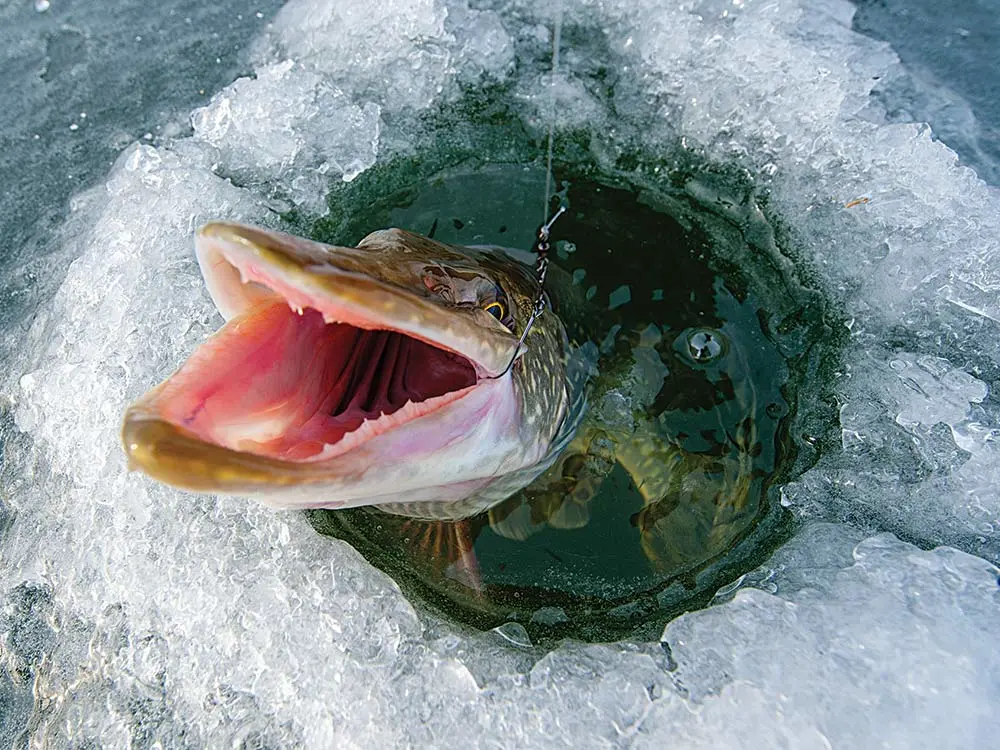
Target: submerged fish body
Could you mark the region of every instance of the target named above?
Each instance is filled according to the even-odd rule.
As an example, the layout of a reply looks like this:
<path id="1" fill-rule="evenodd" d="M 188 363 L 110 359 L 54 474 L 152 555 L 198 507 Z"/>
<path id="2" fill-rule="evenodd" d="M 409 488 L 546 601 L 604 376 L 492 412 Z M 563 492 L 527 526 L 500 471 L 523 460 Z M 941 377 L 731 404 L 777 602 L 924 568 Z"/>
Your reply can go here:
<path id="1" fill-rule="evenodd" d="M 226 323 L 169 378 L 128 407 L 121 435 L 130 466 L 170 485 L 201 492 L 249 495 L 276 507 L 331 508 L 373 505 L 416 515 L 457 518 L 480 512 L 524 487 L 549 467 L 572 437 L 583 411 L 583 390 L 561 320 L 549 309 L 536 320 L 520 350 L 516 347 L 540 288 L 531 269 L 500 249 L 451 246 L 394 228 L 371 233 L 354 248 L 335 247 L 277 232 L 236 224 L 212 223 L 197 231 L 196 254 L 209 292 Z"/>
<path id="2" fill-rule="evenodd" d="M 385 535 L 417 541 L 404 547 L 408 559 L 431 584 L 448 589 L 450 580 L 481 597 L 483 584 L 475 548 L 479 536 L 487 529 L 508 540 L 522 542 L 553 529 L 562 532 L 581 530 L 594 522 L 613 525 L 624 517 L 637 532 L 637 545 L 653 570 L 660 574 L 687 576 L 725 553 L 745 534 L 760 510 L 760 483 L 773 467 L 760 458 L 768 432 L 760 430 L 761 405 L 748 348 L 760 344 L 750 331 L 721 320 L 721 329 L 698 327 L 669 331 L 651 323 L 612 334 L 615 343 L 606 347 L 597 362 L 598 376 L 587 385 L 591 405 L 556 460 L 527 487 L 471 519 L 408 519 L 401 524 L 387 525 Z M 565 276 L 555 269 L 549 280 L 554 302 L 569 326 L 596 310 L 597 332 L 601 330 L 600 311 L 582 304 Z M 616 471 L 627 479 L 643 504 L 638 511 L 628 510 L 630 500 L 614 488 Z M 580 536 L 573 553 L 585 556 L 594 537 Z M 496 540 L 485 543 L 492 566 L 497 567 Z M 603 497 L 604 508 L 597 507 L 602 488 L 610 481 L 611 495 Z"/>

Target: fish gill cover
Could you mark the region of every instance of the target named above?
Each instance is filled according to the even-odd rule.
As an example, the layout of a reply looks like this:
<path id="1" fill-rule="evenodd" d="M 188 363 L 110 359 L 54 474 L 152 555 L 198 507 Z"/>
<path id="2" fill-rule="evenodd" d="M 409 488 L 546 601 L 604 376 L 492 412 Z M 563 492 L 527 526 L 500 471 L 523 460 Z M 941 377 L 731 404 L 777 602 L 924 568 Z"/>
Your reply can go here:
<path id="1" fill-rule="evenodd" d="M 998 500 L 998 409 L 989 384 L 997 378 L 1000 198 L 921 124 L 889 123 L 871 92 L 877 80 L 899 72 L 890 49 L 850 32 L 850 5 L 808 2 L 596 3 L 562 7 L 564 52 L 555 82 L 548 76 L 553 4 L 509 3 L 495 10 L 436 0 L 348 3 L 299 0 L 285 6 L 255 47 L 255 76 L 237 80 L 191 116 L 192 132 L 160 145 L 129 146 L 104 183 L 76 198 L 55 263 L 70 263 L 64 282 L 7 365 L 6 388 L 18 434 L 6 435 L 3 502 L 11 514 L 2 538 L 0 655 L 33 743 L 161 746 L 637 746 L 742 747 L 751 734 L 756 745 L 930 747 L 985 746 L 996 731 Z M 780 226 L 785 253 L 836 306 L 847 333 L 840 366 L 826 387 L 839 414 L 835 443 L 815 456 L 817 464 L 782 489 L 782 503 L 806 524 L 774 557 L 704 609 L 669 622 L 660 641 L 586 645 L 568 642 L 543 655 L 514 647 L 498 634 L 462 630 L 417 613 L 391 580 L 373 569 L 350 546 L 317 536 L 301 515 L 275 513 L 240 500 L 190 497 L 127 473 L 117 443 L 121 407 L 163 377 L 219 324 L 190 252 L 193 228 L 212 218 L 280 225 L 290 214 L 320 219 L 330 188 L 398 155 L 418 156 L 430 133 L 442 152 L 452 145 L 428 114 L 449 111 L 472 87 L 498 92 L 529 136 L 541 143 L 555 92 L 555 125 L 592 164 L 618 171 L 636 147 L 665 161 L 685 157 L 741 169 L 768 217 Z M 684 189 L 750 230 L 755 209 L 715 200 L 732 186 L 713 184 L 708 172 L 693 174 Z M 808 402 L 793 427 L 802 442 L 832 426 L 811 424 Z M 462 140 L 462 122 L 455 121 L 448 137 Z"/>

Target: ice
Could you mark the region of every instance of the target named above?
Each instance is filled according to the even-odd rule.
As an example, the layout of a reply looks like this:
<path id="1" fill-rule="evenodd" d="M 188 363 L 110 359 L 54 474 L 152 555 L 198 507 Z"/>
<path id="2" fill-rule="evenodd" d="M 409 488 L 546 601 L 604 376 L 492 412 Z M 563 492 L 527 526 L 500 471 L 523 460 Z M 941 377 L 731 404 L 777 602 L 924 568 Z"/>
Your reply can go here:
<path id="1" fill-rule="evenodd" d="M 628 285 L 621 285 L 610 293 L 608 306 L 610 310 L 626 304 L 631 301 L 631 292 Z"/>
<path id="2" fill-rule="evenodd" d="M 741 728 L 727 723 L 724 717 L 738 715 L 740 724 L 765 728 L 762 746 L 818 747 L 871 746 L 890 748 L 929 748 L 956 745 L 955 728 L 960 728 L 962 745 L 987 747 L 994 729 L 985 697 L 995 689 L 991 675 L 1000 657 L 990 643 L 996 634 L 997 568 L 978 558 L 944 547 L 925 553 L 886 534 L 858 541 L 859 536 L 838 525 L 815 524 L 806 528 L 768 563 L 770 592 L 744 587 L 728 603 L 678 619 L 667 626 L 663 638 L 676 665 L 670 677 L 700 709 L 699 720 L 692 721 L 691 744 L 697 747 L 745 747 Z M 679 719 L 674 707 L 666 703 L 656 707 L 648 723 L 665 728 Z"/>
<path id="3" fill-rule="evenodd" d="M 216 149 L 218 162 L 240 184 L 279 194 L 286 192 L 291 205 L 315 215 L 325 214 L 329 181 L 337 177 L 349 181 L 374 164 L 378 152 L 379 118 L 380 108 L 370 101 L 358 107 L 342 92 L 316 73 L 296 71 L 294 60 L 286 60 L 260 69 L 254 78 L 241 78 L 211 100 L 209 105 L 194 112 L 192 118 L 195 139 L 211 145 Z"/>
<path id="4" fill-rule="evenodd" d="M 472 9 L 462 1 L 448 6 L 436 0 L 413 0 L 401 4 L 393 0 L 379 0 L 363 3 L 288 3 L 274 21 L 271 55 L 288 56 L 324 74 L 327 79 L 354 95 L 379 103 L 391 101 L 398 110 L 423 109 L 442 96 L 455 95 L 458 81 L 477 82 L 481 75 L 501 77 L 513 67 L 514 55 L 511 39 L 496 11 Z"/>
<path id="5" fill-rule="evenodd" d="M 945 6 L 937 3 L 914 3 L 903 0 L 888 0 L 884 2 L 859 4 L 853 28 L 874 37 L 890 42 L 904 65 L 881 81 L 875 93 L 884 102 L 890 118 L 910 121 L 923 120 L 932 124 L 936 136 L 947 143 L 988 182 L 1000 185 L 1000 136 L 995 125 L 1000 119 L 1000 106 L 996 94 L 995 61 L 977 53 L 983 44 L 990 45 L 1000 29 L 1000 17 L 989 3 L 973 2 Z M 922 50 L 934 51 L 930 54 L 921 54 Z"/>
<path id="6" fill-rule="evenodd" d="M 60 1 L 49 3 L 41 14 L 30 0 L 15 0 L 0 7 L 0 67 L 4 78 L 0 94 L 0 172 L 5 180 L 0 202 L 0 355 L 4 360 L 13 349 L 18 348 L 35 310 L 51 299 L 73 254 L 65 257 L 59 229 L 67 217 L 72 196 L 104 179 L 121 150 L 147 133 L 151 142 L 185 127 L 191 110 L 247 69 L 245 50 L 249 40 L 261 31 L 280 4 L 279 0 L 261 0 L 255 4 L 261 15 L 241 15 L 223 2 L 205 3 L 198 0 L 181 0 L 152 7 L 143 0 L 124 0 L 114 3 Z"/>
<path id="7" fill-rule="evenodd" d="M 887 115 L 872 87 L 899 64 L 889 47 L 852 33 L 850 5 L 802 1 L 690 3 L 486 4 L 427 0 L 357 3 L 291 0 L 255 44 L 252 72 L 212 95 L 174 135 L 128 146 L 102 183 L 76 196 L 44 272 L 65 277 L 6 364 L 4 387 L 13 423 L 5 433 L 0 560 L 0 699 L 10 711 L 0 725 L 4 738 L 26 730 L 36 746 L 602 747 L 983 747 L 997 733 L 998 560 L 1000 556 L 1000 412 L 994 391 L 999 373 L 1000 198 L 922 125 Z M 466 632 L 421 612 L 349 546 L 317 536 L 300 515 L 274 512 L 243 500 L 188 496 L 126 472 L 117 432 L 124 405 L 165 376 L 220 323 L 193 261 L 192 231 L 207 219 L 236 219 L 280 227 L 289 207 L 318 218 L 328 187 L 419 141 L 423 113 L 492 83 L 509 97 L 510 127 L 542 135 L 552 114 L 560 127 L 581 128 L 588 158 L 610 168 L 629 145 L 738 165 L 768 199 L 799 273 L 831 301 L 831 317 L 846 345 L 825 393 L 807 395 L 793 432 L 803 452 L 825 445 L 816 465 L 783 489 L 783 502 L 806 524 L 770 561 L 704 608 L 667 624 L 662 643 L 562 644 L 547 653 L 504 634 Z M 756 225 L 739 203 L 719 200 L 710 175 L 691 175 L 687 191 L 752 234 Z M 561 17 L 564 47 L 557 76 L 549 75 L 551 30 Z M 836 425 L 810 421 L 809 404 L 825 399 L 837 406 Z"/>

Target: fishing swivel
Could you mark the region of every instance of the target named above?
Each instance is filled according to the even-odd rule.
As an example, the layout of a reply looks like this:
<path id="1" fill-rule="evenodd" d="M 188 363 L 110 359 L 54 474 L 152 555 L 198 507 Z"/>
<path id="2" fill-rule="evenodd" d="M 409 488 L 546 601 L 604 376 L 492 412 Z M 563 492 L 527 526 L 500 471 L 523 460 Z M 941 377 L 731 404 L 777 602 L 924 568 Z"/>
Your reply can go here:
<path id="1" fill-rule="evenodd" d="M 544 287 L 549 263 L 548 253 L 550 248 L 549 242 L 551 227 L 555 222 L 566 210 L 565 205 L 561 205 L 555 214 L 539 228 L 537 237 L 533 250 L 536 255 L 536 276 L 538 283 L 538 292 L 533 305 L 532 311 L 527 321 L 510 361 L 505 369 L 491 379 L 494 379 L 501 377 L 510 371 L 536 319 L 544 312 L 546 304 Z"/>

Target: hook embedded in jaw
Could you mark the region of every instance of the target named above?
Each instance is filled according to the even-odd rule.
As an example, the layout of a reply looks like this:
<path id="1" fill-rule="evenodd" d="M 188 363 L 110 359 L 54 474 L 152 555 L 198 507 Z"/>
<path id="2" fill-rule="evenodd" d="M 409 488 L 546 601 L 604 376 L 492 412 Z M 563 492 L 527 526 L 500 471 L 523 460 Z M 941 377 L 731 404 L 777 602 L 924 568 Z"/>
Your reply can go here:
<path id="1" fill-rule="evenodd" d="M 544 224 L 538 229 L 538 238 L 535 245 L 534 250 L 538 258 L 536 272 L 539 289 L 533 305 L 531 313 L 523 331 L 515 347 L 513 355 L 505 368 L 490 379 L 497 379 L 507 374 L 512 368 L 520 353 L 528 335 L 536 320 L 545 311 L 545 291 L 544 287 L 548 263 L 547 253 L 549 248 L 548 243 L 551 227 L 555 222 L 566 210 L 565 205 L 560 205 L 558 211 Z"/>

